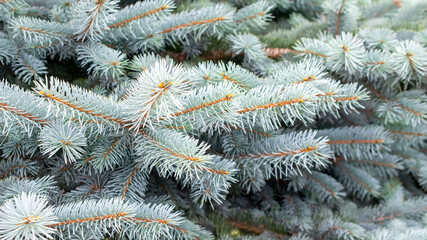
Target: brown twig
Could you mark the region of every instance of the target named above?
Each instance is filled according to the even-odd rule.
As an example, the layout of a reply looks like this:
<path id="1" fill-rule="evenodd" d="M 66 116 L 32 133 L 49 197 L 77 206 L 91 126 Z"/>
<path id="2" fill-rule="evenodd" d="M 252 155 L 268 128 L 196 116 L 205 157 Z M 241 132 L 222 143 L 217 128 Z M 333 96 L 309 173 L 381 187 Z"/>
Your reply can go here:
<path id="1" fill-rule="evenodd" d="M 339 11 L 337 15 L 336 31 L 336 35 L 340 34 L 339 33 L 340 21 L 343 8 L 344 4 L 346 0 L 342 0 L 342 1 Z"/>

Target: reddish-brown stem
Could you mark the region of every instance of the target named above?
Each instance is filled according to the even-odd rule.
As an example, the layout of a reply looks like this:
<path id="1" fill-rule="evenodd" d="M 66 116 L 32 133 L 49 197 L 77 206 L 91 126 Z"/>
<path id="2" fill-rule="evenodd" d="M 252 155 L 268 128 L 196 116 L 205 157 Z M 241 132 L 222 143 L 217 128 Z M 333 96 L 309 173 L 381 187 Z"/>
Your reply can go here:
<path id="1" fill-rule="evenodd" d="M 245 108 L 241 110 L 237 111 L 237 113 L 244 113 L 254 111 L 261 109 L 266 109 L 274 107 L 279 107 L 285 105 L 299 103 L 303 103 L 305 99 L 301 98 L 297 98 L 299 99 L 295 99 L 286 101 L 277 102 L 263 105 L 258 105 L 254 107 L 249 108 Z"/>
<path id="2" fill-rule="evenodd" d="M 326 143 L 331 144 L 363 144 L 380 143 L 382 143 L 386 141 L 382 139 L 374 139 L 370 140 L 370 139 L 368 140 L 345 140 L 329 141 Z"/>
<path id="3" fill-rule="evenodd" d="M 143 13 L 128 19 L 122 21 L 111 25 L 108 27 L 111 29 L 121 27 L 129 23 L 130 22 L 134 21 L 143 17 L 151 15 L 156 13 L 169 7 L 169 5 L 163 5 L 165 6 L 161 6 L 161 7 L 148 12 Z"/>

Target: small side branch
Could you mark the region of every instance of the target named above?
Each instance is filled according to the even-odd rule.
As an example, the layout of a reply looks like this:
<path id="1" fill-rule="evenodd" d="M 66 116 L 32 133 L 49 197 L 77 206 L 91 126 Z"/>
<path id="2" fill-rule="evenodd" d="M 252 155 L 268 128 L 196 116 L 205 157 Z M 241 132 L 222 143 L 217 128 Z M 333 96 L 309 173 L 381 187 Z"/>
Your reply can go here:
<path id="1" fill-rule="evenodd" d="M 342 2 L 339 10 L 337 14 L 336 32 L 336 35 L 339 35 L 339 31 L 340 25 L 341 16 L 343 8 L 344 5 L 346 0 L 342 0 Z"/>

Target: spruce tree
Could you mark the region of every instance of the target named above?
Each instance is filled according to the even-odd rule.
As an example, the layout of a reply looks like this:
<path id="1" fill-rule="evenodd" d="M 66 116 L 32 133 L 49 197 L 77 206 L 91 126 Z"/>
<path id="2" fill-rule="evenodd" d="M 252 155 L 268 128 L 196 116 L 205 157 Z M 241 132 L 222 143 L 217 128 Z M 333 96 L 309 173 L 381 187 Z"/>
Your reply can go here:
<path id="1" fill-rule="evenodd" d="M 427 1 L 423 0 L 187 0 L 0 0 L 0 11 L 0 239 L 287 239 L 291 240 L 328 239 L 427 239 L 427 19 Z"/>

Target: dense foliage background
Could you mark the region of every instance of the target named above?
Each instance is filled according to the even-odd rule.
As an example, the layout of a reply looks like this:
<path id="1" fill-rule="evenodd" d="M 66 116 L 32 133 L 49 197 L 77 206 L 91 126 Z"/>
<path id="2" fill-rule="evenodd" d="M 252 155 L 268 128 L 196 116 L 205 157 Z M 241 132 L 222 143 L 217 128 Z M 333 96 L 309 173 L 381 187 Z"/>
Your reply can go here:
<path id="1" fill-rule="evenodd" d="M 0 239 L 299 239 L 427 239 L 427 96 L 425 92 L 427 80 L 427 2 L 423 0 L 257 0 L 195 1 L 151 0 L 137 1 L 94 0 L 0 0 L 0 135 Z"/>

